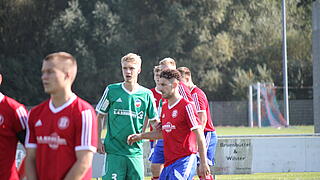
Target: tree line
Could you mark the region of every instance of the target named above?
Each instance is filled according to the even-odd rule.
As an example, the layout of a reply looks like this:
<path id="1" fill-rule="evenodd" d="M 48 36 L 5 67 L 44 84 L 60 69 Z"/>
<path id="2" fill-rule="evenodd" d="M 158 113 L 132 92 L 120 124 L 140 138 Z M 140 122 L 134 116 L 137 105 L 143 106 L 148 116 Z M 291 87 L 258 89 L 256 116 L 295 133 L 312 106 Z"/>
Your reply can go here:
<path id="1" fill-rule="evenodd" d="M 78 75 L 73 88 L 76 93 L 93 104 L 97 102 L 107 84 L 122 81 L 120 58 L 129 52 L 138 53 L 143 59 L 142 70 L 139 79 L 140 84 L 150 88 L 154 87 L 152 72 L 153 67 L 164 57 L 173 57 L 177 62 L 178 66 L 186 66 L 191 69 L 195 83 L 207 93 L 209 100 L 222 101 L 247 99 L 248 85 L 258 82 L 272 82 L 277 86 L 282 86 L 282 50 L 281 1 L 269 0 L 260 1 L 240 0 L 163 0 L 159 1 L 141 0 L 73 0 L 69 1 L 59 0 L 1 0 L 0 7 L 0 71 L 3 75 L 4 81 L 0 88 L 2 92 L 28 105 L 34 105 L 39 103 L 47 97 L 43 92 L 41 81 L 41 71 L 42 60 L 47 54 L 58 51 L 65 51 L 74 55 L 78 61 Z M 288 75 L 289 86 L 298 88 L 312 87 L 311 32 L 311 10 L 312 0 L 291 0 L 286 2 L 287 8 Z M 292 90 L 289 98 L 311 98 L 311 93 Z"/>

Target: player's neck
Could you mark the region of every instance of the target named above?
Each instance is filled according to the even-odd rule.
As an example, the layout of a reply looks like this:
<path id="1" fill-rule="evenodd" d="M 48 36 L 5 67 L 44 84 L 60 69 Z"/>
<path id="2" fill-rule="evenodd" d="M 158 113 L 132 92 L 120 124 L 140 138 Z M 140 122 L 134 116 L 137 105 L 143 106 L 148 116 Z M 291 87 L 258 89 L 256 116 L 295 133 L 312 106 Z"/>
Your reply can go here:
<path id="1" fill-rule="evenodd" d="M 182 98 L 182 96 L 178 93 L 180 92 L 175 92 L 172 97 L 169 98 L 168 101 L 169 106 L 171 106 L 175 104 L 178 100 Z"/>
<path id="2" fill-rule="evenodd" d="M 63 91 L 58 93 L 51 94 L 51 99 L 52 103 L 56 108 L 62 106 L 64 104 L 73 96 L 73 92 L 70 90 L 65 90 L 67 91 Z"/>
<path id="3" fill-rule="evenodd" d="M 124 82 L 124 86 L 127 90 L 131 92 L 135 91 L 138 87 L 138 83 L 136 82 Z"/>

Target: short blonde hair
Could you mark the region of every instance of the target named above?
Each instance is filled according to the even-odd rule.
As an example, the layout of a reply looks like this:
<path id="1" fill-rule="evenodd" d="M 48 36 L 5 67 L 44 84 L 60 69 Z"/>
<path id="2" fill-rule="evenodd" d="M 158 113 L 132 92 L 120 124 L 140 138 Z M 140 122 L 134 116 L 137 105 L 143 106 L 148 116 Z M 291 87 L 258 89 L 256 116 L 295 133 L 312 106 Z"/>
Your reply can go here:
<path id="1" fill-rule="evenodd" d="M 174 67 L 175 70 L 176 68 L 176 63 L 174 59 L 169 57 L 162 59 L 159 63 L 159 65 L 163 65 L 167 66 Z"/>
<path id="2" fill-rule="evenodd" d="M 121 59 L 121 63 L 126 62 L 133 62 L 135 64 L 139 64 L 137 65 L 141 66 L 142 61 L 140 56 L 136 54 L 132 53 L 128 53 L 128 54 L 122 57 Z"/>
<path id="3" fill-rule="evenodd" d="M 57 60 L 62 63 L 66 63 L 63 65 L 62 66 L 62 70 L 66 72 L 67 71 L 72 73 L 72 77 L 71 81 L 73 82 L 75 79 L 77 72 L 77 62 L 75 58 L 69 53 L 65 52 L 55 52 L 57 53 L 52 53 L 46 56 L 43 61 L 46 61 Z"/>

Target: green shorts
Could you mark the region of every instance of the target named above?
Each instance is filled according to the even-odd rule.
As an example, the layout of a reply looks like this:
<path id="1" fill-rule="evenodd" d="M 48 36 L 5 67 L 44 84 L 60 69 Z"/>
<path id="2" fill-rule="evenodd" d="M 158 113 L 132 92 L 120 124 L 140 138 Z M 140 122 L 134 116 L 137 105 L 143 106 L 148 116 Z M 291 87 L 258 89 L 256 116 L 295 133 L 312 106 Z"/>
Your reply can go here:
<path id="1" fill-rule="evenodd" d="M 131 157 L 124 156 L 120 155 L 111 154 L 107 154 L 105 168 L 105 172 L 106 174 L 101 178 L 104 180 L 143 180 L 144 178 L 144 167 L 143 156 Z"/>

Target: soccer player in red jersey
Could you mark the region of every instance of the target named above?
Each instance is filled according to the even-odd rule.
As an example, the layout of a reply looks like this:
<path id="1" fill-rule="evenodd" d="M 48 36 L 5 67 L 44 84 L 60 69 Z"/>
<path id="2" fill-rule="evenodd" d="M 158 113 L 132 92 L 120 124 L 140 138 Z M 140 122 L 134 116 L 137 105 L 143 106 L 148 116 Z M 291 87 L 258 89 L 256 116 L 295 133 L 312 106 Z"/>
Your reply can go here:
<path id="1" fill-rule="evenodd" d="M 217 138 L 216 133 L 211 117 L 209 104 L 206 96 L 204 92 L 193 83 L 191 75 L 191 71 L 186 67 L 179 67 L 178 70 L 180 73 L 182 78 L 181 79 L 191 90 L 191 94 L 193 98 L 196 108 L 197 112 L 202 124 L 203 124 L 204 132 L 206 140 L 207 158 L 208 164 L 209 166 L 213 166 L 215 161 L 214 156 L 215 158 L 215 153 L 217 142 Z M 213 179 L 213 175 L 208 175 L 208 177 L 204 178 L 199 176 L 200 179 L 209 179 L 209 180 Z"/>
<path id="2" fill-rule="evenodd" d="M 27 111 L 24 105 L 23 105 L 11 98 L 0 93 L 0 168 L 0 179 L 9 180 L 18 180 L 19 178 L 17 170 L 15 161 L 16 151 L 18 140 L 24 145 L 25 133 L 25 128 L 27 121 Z M 0 85 L 2 82 L 2 76 L 0 73 Z"/>
<path id="3" fill-rule="evenodd" d="M 210 172 L 206 157 L 205 142 L 202 127 L 196 112 L 195 106 L 181 96 L 178 89 L 179 83 L 181 77 L 179 72 L 176 70 L 163 70 L 160 75 L 159 87 L 163 98 L 167 99 L 167 102 L 163 104 L 161 116 L 162 131 L 155 131 L 138 134 L 135 134 L 128 136 L 128 143 L 131 144 L 142 139 L 164 138 L 164 143 L 165 167 L 160 175 L 160 179 L 184 179 L 191 180 L 195 174 L 197 165 L 196 158 L 196 153 L 199 152 L 200 157 L 199 172 L 201 176 L 207 176 Z"/>
<path id="4" fill-rule="evenodd" d="M 80 98 L 72 92 L 71 87 L 75 79 L 77 71 L 77 64 L 75 59 L 71 54 L 63 52 L 49 54 L 43 61 L 41 77 L 45 92 L 50 95 L 50 98 L 32 109 L 29 114 L 26 139 L 25 145 L 27 149 L 26 164 L 26 169 L 27 179 L 37 179 L 41 180 L 50 179 L 54 180 L 69 179 L 80 179 L 91 180 L 92 174 L 91 166 L 94 152 L 96 152 L 97 144 L 97 121 L 94 109 L 89 103 Z"/>

